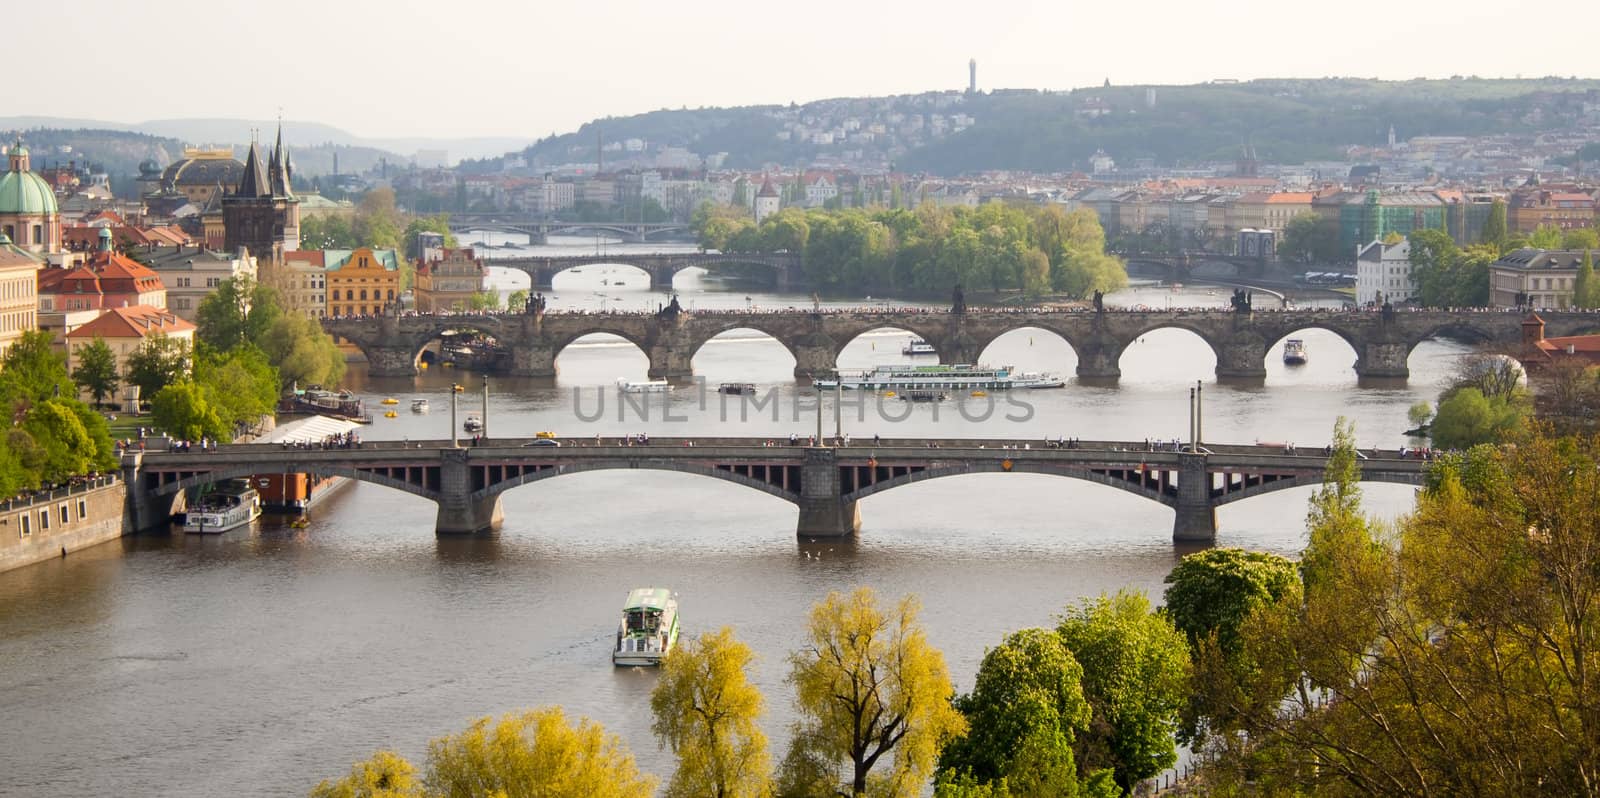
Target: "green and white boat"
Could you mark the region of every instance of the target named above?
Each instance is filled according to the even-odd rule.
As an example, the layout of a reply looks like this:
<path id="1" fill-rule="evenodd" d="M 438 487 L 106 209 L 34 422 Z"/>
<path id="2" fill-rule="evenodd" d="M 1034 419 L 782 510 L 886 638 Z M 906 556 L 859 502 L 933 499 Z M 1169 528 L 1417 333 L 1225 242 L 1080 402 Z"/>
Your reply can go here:
<path id="1" fill-rule="evenodd" d="M 880 366 L 866 371 L 845 371 L 814 379 L 814 385 L 821 389 L 835 388 L 867 390 L 1001 390 L 1031 388 L 1060 388 L 1066 383 L 1058 376 L 1042 372 L 1017 372 L 1009 366 L 993 367 L 978 365 L 913 365 L 897 364 Z"/>
<path id="2" fill-rule="evenodd" d="M 677 611 L 678 607 L 675 595 L 667 588 L 635 588 L 629 593 L 617 634 L 615 647 L 612 657 L 615 666 L 656 666 L 675 645 L 679 634 Z"/>

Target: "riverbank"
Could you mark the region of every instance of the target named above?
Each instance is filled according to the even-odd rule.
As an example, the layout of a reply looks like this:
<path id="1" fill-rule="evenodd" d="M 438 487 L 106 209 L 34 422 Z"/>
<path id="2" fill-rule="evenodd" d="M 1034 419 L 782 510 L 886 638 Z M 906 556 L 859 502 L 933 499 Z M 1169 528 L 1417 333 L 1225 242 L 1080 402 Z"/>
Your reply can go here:
<path id="1" fill-rule="evenodd" d="M 40 491 L 30 495 L 0 503 L 0 573 L 58 557 L 120 538 L 124 533 L 124 511 L 125 491 L 122 481 L 114 475 L 105 475 L 49 491 Z"/>

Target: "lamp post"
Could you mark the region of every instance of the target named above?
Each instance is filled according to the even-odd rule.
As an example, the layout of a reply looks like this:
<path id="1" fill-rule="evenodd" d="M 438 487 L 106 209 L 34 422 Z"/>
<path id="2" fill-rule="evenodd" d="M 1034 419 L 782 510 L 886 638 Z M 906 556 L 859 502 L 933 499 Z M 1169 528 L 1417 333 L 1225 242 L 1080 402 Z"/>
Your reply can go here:
<path id="1" fill-rule="evenodd" d="M 459 448 L 459 443 L 456 432 L 457 428 L 457 422 L 458 402 L 460 386 L 452 383 L 451 388 L 450 440 L 451 439 L 451 448 Z"/>
<path id="2" fill-rule="evenodd" d="M 485 373 L 482 389 L 482 414 L 481 419 L 482 425 L 479 434 L 480 438 L 487 439 L 489 435 L 489 378 Z"/>

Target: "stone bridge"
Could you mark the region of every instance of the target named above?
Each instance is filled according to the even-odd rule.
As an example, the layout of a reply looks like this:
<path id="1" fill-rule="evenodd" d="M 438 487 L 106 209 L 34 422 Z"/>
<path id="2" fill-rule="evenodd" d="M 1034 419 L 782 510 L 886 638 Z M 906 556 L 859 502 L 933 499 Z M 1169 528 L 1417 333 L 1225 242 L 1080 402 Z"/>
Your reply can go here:
<path id="1" fill-rule="evenodd" d="M 1124 261 L 1130 270 L 1152 270 L 1164 274 L 1168 280 L 1181 282 L 1193 278 L 1198 272 L 1201 276 L 1214 277 L 1261 277 L 1268 264 L 1276 262 L 1265 258 L 1227 255 L 1201 252 L 1184 252 L 1176 255 L 1156 255 L 1132 253 L 1123 255 Z"/>
<path id="2" fill-rule="evenodd" d="M 457 233 L 478 230 L 524 234 L 529 236 L 532 243 L 543 243 L 549 235 L 571 235 L 586 232 L 609 233 L 629 242 L 643 243 L 659 237 L 689 232 L 688 224 L 675 222 L 653 223 L 625 222 L 582 222 L 553 220 L 536 217 L 521 217 L 504 214 L 453 214 L 449 223 L 450 230 Z"/>
<path id="3" fill-rule="evenodd" d="M 550 289 L 554 275 L 571 268 L 597 264 L 621 264 L 635 267 L 646 272 L 652 285 L 664 289 L 670 288 L 675 275 L 684 269 L 696 267 L 712 270 L 722 267 L 738 267 L 753 268 L 771 276 L 773 284 L 782 290 L 808 285 L 800 258 L 793 255 L 743 255 L 712 253 L 663 253 L 659 254 L 628 254 L 519 258 L 495 258 L 487 261 L 490 266 L 520 270 L 528 273 L 533 285 L 538 288 Z"/>
<path id="4" fill-rule="evenodd" d="M 1423 311 L 1408 312 L 1313 310 L 1236 312 L 1228 310 L 1071 311 L 969 309 L 964 312 L 938 311 L 701 311 L 671 315 L 612 313 L 537 313 L 398 315 L 322 319 L 324 329 L 353 343 L 367 355 L 373 376 L 412 375 L 424 346 L 449 330 L 479 330 L 510 347 L 513 375 L 554 377 L 557 357 L 564 348 L 585 335 L 608 333 L 632 342 L 648 356 L 651 379 L 690 378 L 695 352 L 717 335 L 737 328 L 770 334 L 795 357 L 795 377 L 805 378 L 835 370 L 839 354 L 855 337 L 878 328 L 903 328 L 932 344 L 943 363 L 976 363 L 993 340 L 1010 331 L 1032 328 L 1056 334 L 1076 350 L 1079 378 L 1109 380 L 1119 377 L 1123 350 L 1151 331 L 1164 328 L 1186 329 L 1204 340 L 1216 354 L 1218 378 L 1264 379 L 1267 354 L 1278 341 L 1302 329 L 1327 329 L 1347 341 L 1356 353 L 1354 369 L 1362 377 L 1408 378 L 1408 358 L 1415 345 L 1438 335 L 1511 348 L 1519 346 L 1523 316 L 1517 312 Z M 1572 335 L 1600 329 L 1600 314 L 1575 312 L 1544 312 L 1547 336 Z"/>
<path id="5" fill-rule="evenodd" d="M 268 444 L 224 446 L 215 451 L 180 453 L 130 452 L 122 459 L 131 519 L 139 530 L 164 524 L 180 509 L 187 490 L 222 480 L 259 474 L 300 473 L 344 477 L 382 485 L 434 501 L 438 506 L 435 527 L 438 534 L 474 533 L 495 528 L 502 522 L 500 494 L 526 484 L 564 475 L 606 469 L 652 469 L 697 474 L 758 490 L 799 506 L 797 533 L 802 540 L 854 537 L 860 530 L 858 501 L 886 490 L 931 479 L 975 473 L 1029 473 L 1067 477 L 1116 488 L 1174 508 L 1175 541 L 1212 541 L 1216 533 L 1215 507 L 1264 493 L 1320 483 L 1328 459 L 1322 452 L 1288 453 L 1277 447 L 1206 445 L 1191 451 L 1155 450 L 1143 442 L 1084 442 L 1073 448 L 1052 448 L 1038 441 L 954 439 L 890 439 L 847 447 L 766 445 L 766 438 L 655 439 L 648 447 L 568 440 L 561 446 L 530 446 L 527 439 L 492 440 L 476 447 L 458 448 L 447 442 L 366 442 L 353 449 L 297 449 Z M 1373 452 L 1361 460 L 1362 480 L 1421 485 L 1426 462 Z"/>

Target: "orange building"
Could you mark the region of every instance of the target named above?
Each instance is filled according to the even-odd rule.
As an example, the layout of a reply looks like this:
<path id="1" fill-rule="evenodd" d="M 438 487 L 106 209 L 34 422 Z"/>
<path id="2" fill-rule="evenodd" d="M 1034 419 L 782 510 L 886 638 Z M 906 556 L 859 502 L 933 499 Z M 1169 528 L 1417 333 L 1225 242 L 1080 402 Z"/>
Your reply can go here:
<path id="1" fill-rule="evenodd" d="M 353 250 L 323 250 L 327 295 L 327 316 L 379 315 L 399 300 L 400 289 L 398 256 L 394 250 L 375 250 L 371 248 L 361 248 Z"/>

